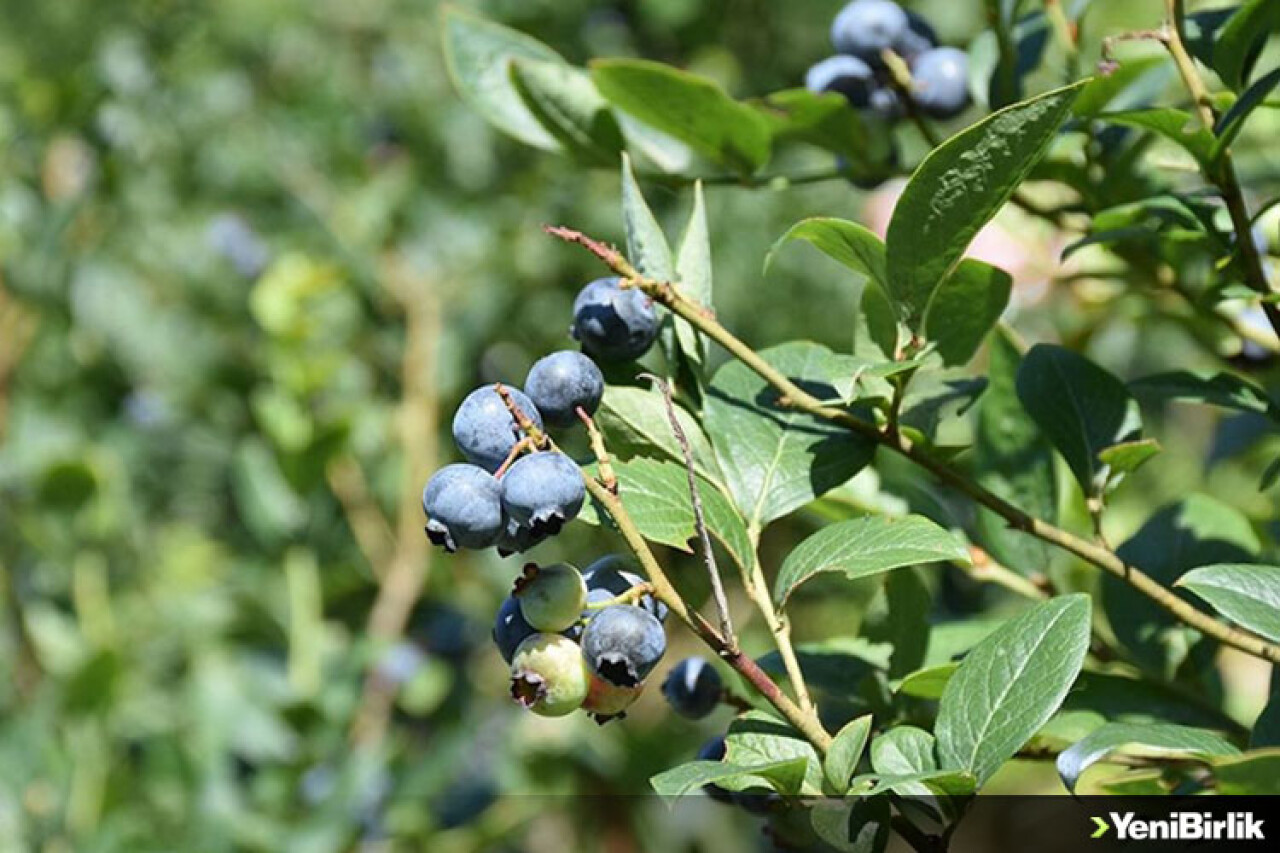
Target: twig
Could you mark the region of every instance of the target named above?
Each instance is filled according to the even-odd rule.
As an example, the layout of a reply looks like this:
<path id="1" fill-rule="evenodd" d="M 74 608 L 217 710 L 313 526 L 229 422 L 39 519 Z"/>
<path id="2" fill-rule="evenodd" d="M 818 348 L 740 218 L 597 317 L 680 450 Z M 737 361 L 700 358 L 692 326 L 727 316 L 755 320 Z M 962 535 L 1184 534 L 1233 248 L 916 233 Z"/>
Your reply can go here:
<path id="1" fill-rule="evenodd" d="M 990 491 L 904 435 L 893 437 L 844 409 L 825 405 L 781 373 L 712 317 L 707 316 L 668 283 L 652 281 L 641 276 L 632 265 L 614 251 L 606 255 L 616 260 L 610 268 L 712 339 L 778 391 L 795 409 L 837 424 L 913 461 L 941 481 L 1001 516 L 1010 526 L 1061 548 L 1128 583 L 1180 621 L 1229 646 L 1273 663 L 1280 662 L 1280 646 L 1249 632 L 1230 626 L 1208 615 L 1102 545 L 1077 536 L 1029 514 Z M 556 236 L 573 235 L 572 241 L 595 251 L 601 244 L 569 229 L 547 229 Z"/>
<path id="2" fill-rule="evenodd" d="M 1230 151 L 1225 149 L 1220 156 L 1214 169 L 1208 164 L 1203 169 L 1205 178 L 1217 187 L 1227 208 L 1236 235 L 1235 244 L 1243 260 L 1245 283 L 1259 294 L 1268 295 L 1274 291 L 1267 279 L 1261 256 L 1252 238 L 1251 221 Z M 1195 104 L 1201 121 L 1210 134 L 1215 134 L 1216 117 L 1209 92 L 1184 44 L 1181 25 L 1183 19 L 1182 0 L 1165 0 L 1166 18 L 1164 42 Z M 1264 301 L 1261 307 L 1276 333 L 1280 337 L 1280 306 Z"/>
<path id="3" fill-rule="evenodd" d="M 639 377 L 649 380 L 660 392 L 663 397 L 672 432 L 681 449 L 685 465 L 695 524 L 700 539 L 704 563 L 708 573 L 713 597 L 720 623 L 721 633 L 730 649 L 737 650 L 737 641 L 732 625 L 727 599 L 714 554 L 697 483 L 697 476 L 690 444 L 677 416 L 670 385 L 656 375 L 645 373 Z"/>
<path id="4" fill-rule="evenodd" d="M 1036 600 L 1043 600 L 1051 597 L 1047 591 L 1038 586 L 1031 580 L 992 560 L 986 551 L 976 546 L 970 546 L 970 566 L 960 568 L 970 577 L 979 582 L 996 584 L 1024 597 Z"/>
<path id="5" fill-rule="evenodd" d="M 599 477 L 602 484 L 612 492 L 616 494 L 618 490 L 617 478 L 612 466 L 611 459 L 605 446 L 602 434 L 591 416 L 581 407 L 576 407 L 576 413 L 587 431 L 591 448 L 598 464 Z"/>
<path id="6" fill-rule="evenodd" d="M 406 316 L 406 345 L 402 360 L 402 396 L 400 414 L 401 445 L 405 460 L 396 529 L 396 548 L 385 573 L 369 618 L 367 633 L 379 654 L 402 634 L 426 580 L 428 565 L 427 541 L 420 529 L 420 513 L 417 491 L 434 461 L 437 429 L 435 350 L 440 331 L 440 301 L 435 291 L 396 261 L 387 265 L 386 282 L 403 306 Z M 374 749 L 382 740 L 398 687 L 373 666 L 367 676 L 350 734 L 353 744 Z"/>
<path id="7" fill-rule="evenodd" d="M 342 454 L 331 461 L 325 468 L 326 479 L 332 492 L 337 497 L 360 550 L 375 576 L 380 580 L 391 556 L 395 550 L 395 537 L 385 516 L 370 492 L 367 480 L 359 463 L 352 454 Z"/>

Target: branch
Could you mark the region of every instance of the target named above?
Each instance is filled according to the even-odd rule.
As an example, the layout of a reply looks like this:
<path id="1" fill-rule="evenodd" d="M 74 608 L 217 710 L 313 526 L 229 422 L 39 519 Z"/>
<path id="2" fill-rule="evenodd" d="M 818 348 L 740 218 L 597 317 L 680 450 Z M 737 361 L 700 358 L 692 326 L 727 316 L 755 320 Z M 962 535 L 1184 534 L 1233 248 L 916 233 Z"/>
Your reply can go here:
<path id="1" fill-rule="evenodd" d="M 1235 243 L 1243 261 L 1245 282 L 1250 288 L 1262 295 L 1270 295 L 1273 291 L 1267 279 L 1261 256 L 1252 238 L 1251 220 L 1230 151 L 1224 150 L 1217 162 L 1217 168 L 1204 167 L 1204 177 L 1218 188 L 1229 213 L 1235 233 Z M 1183 17 L 1182 0 L 1165 0 L 1166 18 L 1163 42 L 1170 54 L 1196 106 L 1201 121 L 1210 134 L 1215 134 L 1216 117 L 1209 92 L 1192 57 L 1185 47 L 1181 30 Z M 1264 301 L 1261 306 L 1276 333 L 1280 337 L 1280 306 Z"/>
<path id="2" fill-rule="evenodd" d="M 641 374 L 641 378 L 648 378 L 662 394 L 672 431 L 681 449 L 685 465 L 696 529 L 700 538 L 701 547 L 720 624 L 721 634 L 730 648 L 736 651 L 737 641 L 732 625 L 727 598 L 716 562 L 699 492 L 693 457 L 689 442 L 677 416 L 670 385 L 654 374 Z"/>
<path id="3" fill-rule="evenodd" d="M 1107 547 L 1077 536 L 1029 514 L 981 486 L 904 435 L 891 435 L 844 409 L 826 405 L 782 374 L 699 306 L 689 301 L 669 284 L 641 277 L 625 259 L 611 269 L 709 337 L 777 390 L 787 406 L 841 426 L 913 461 L 941 481 L 1002 517 L 1012 527 L 1057 546 L 1128 583 L 1180 621 L 1233 648 L 1274 663 L 1280 663 L 1280 647 L 1252 633 L 1230 626 L 1199 610 L 1135 566 L 1129 565 Z M 556 236 L 575 235 L 573 241 L 589 247 L 603 245 L 567 229 L 547 229 Z"/>

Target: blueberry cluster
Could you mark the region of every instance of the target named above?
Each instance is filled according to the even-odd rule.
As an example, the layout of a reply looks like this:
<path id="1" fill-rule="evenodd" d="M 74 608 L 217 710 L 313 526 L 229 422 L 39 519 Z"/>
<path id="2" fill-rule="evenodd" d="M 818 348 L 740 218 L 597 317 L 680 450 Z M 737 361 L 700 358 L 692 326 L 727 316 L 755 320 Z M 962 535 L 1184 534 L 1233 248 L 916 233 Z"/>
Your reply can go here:
<path id="1" fill-rule="evenodd" d="M 581 707 L 599 723 L 622 716 L 643 691 L 646 678 L 665 653 L 666 641 L 663 624 L 668 609 L 641 588 L 642 578 L 624 568 L 623 559 L 613 554 L 598 560 L 581 573 L 569 564 L 540 565 L 528 563 L 497 615 L 492 636 L 503 659 L 509 663 L 511 697 L 522 706 L 542 716 L 563 716 Z"/>
<path id="2" fill-rule="evenodd" d="M 453 439 L 468 462 L 448 465 L 436 472 L 424 488 L 422 501 L 428 538 L 451 553 L 460 548 L 479 550 L 495 545 L 503 555 L 522 552 L 553 535 L 579 512 L 586 495 L 578 466 L 561 452 L 533 447 L 526 432 L 573 425 L 582 414 L 593 415 L 604 392 L 604 377 L 592 357 L 602 360 L 630 360 L 642 356 L 658 336 L 660 319 L 652 302 L 639 289 L 623 287 L 617 278 L 604 278 L 588 283 L 576 297 L 571 333 L 585 352 L 561 351 L 542 358 L 531 367 L 522 390 L 489 384 L 471 392 L 458 408 L 452 422 Z"/>
<path id="3" fill-rule="evenodd" d="M 890 0 L 853 0 L 838 13 L 832 24 L 831 38 L 837 54 L 812 66 L 806 74 L 806 87 L 813 92 L 839 92 L 856 108 L 867 111 L 887 121 L 899 118 L 906 112 L 899 93 L 892 84 L 885 57 L 892 52 L 906 62 L 911 74 L 910 98 L 915 108 L 927 116 L 943 119 L 955 117 L 969 105 L 967 55 L 956 48 L 937 46 L 936 34 L 927 21 Z"/>

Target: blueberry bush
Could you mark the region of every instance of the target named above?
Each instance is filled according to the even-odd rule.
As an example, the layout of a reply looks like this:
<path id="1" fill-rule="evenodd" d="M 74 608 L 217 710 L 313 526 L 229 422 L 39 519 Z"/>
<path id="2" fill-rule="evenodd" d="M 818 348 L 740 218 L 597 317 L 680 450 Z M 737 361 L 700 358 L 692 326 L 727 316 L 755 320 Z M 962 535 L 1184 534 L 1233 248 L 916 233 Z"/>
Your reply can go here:
<path id="1" fill-rule="evenodd" d="M 0 850 L 862 850 L 983 845 L 972 793 L 1277 793 L 1280 419 L 1276 401 L 1280 182 L 1272 140 L 1280 128 L 1280 20 L 1274 0 L 819 0 L 468 0 L 225 0 L 221 3 L 0 0 Z"/>
<path id="2" fill-rule="evenodd" d="M 546 225 L 547 235 L 592 255 L 608 275 L 584 286 L 566 320 L 587 358 L 551 376 L 546 357 L 524 381 L 534 399 L 499 383 L 482 423 L 463 405 L 458 446 L 487 485 L 483 507 L 459 488 L 459 506 L 427 519 L 458 526 L 458 543 L 480 517 L 500 553 L 524 551 L 575 518 L 613 530 L 637 574 L 619 594 L 591 602 L 573 566 L 526 563 L 513 592 L 524 625 L 511 670 L 511 696 L 534 712 L 559 717 L 578 704 L 600 723 L 623 717 L 665 651 L 664 624 L 635 601 L 651 595 L 719 659 L 686 658 L 670 671 L 661 689 L 675 713 L 701 720 L 723 702 L 737 710 L 720 739 L 649 781 L 666 798 L 707 790 L 733 804 L 785 817 L 809 813 L 807 843 L 851 850 L 883 849 L 891 829 L 920 851 L 944 848 L 973 794 L 1017 757 L 1051 758 L 1068 791 L 1093 764 L 1138 765 L 1101 783 L 1113 792 L 1270 792 L 1279 758 L 1269 707 L 1248 725 L 1217 708 L 1224 649 L 1269 665 L 1280 662 L 1280 567 L 1274 566 L 1273 519 L 1249 520 L 1234 506 L 1189 497 L 1153 513 L 1129 539 L 1112 545 L 1111 506 L 1167 463 L 1157 424 L 1166 406 L 1192 405 L 1246 414 L 1265 436 L 1280 420 L 1265 383 L 1280 319 L 1268 254 L 1276 236 L 1271 200 L 1251 197 L 1232 150 L 1280 79 L 1258 60 L 1280 20 L 1272 3 L 1191 12 L 1169 0 L 1152 28 L 1104 34 L 1093 62 L 1081 50 L 1090 4 L 987 2 L 991 30 L 968 45 L 943 44 L 928 20 L 889 0 L 852 0 L 829 25 L 834 56 L 816 58 L 800 86 L 736 99 L 714 80 L 650 59 L 600 59 L 575 67 L 544 43 L 458 9 L 445 13 L 443 38 L 455 86 L 474 108 L 507 134 L 588 168 L 621 164 L 621 248 L 571 225 Z M 733 242 L 713 247 L 705 194 L 715 185 L 778 193 L 811 181 L 845 181 L 865 190 L 905 175 L 882 236 L 854 219 L 809 215 L 783 231 L 762 262 L 806 242 L 838 264 L 856 299 L 842 347 L 801 340 L 748 343 L 716 314 L 712 254 L 745 251 Z M 1006 204 L 1055 230 L 1062 264 L 1080 255 L 1099 265 L 1136 326 L 1169 298 L 1202 352 L 1169 354 L 1154 372 L 1135 357 L 1123 377 L 1087 354 L 1090 334 L 1049 337 L 1010 321 L 1014 275 L 968 250 Z M 871 582 L 881 614 L 860 632 L 801 646 L 793 641 L 793 607 L 820 588 Z M 1021 598 L 955 638 L 930 620 L 941 565 Z M 699 608 L 685 598 L 655 545 L 700 552 L 709 603 Z M 736 584 L 768 631 L 772 648 L 764 656 L 741 645 L 726 587 Z M 681 239 L 672 242 L 646 199 L 646 183 L 692 199 Z M 824 521 L 786 549 L 763 551 L 770 526 L 800 512 Z M 827 172 L 793 173 L 793 148 L 825 151 Z M 1263 453 L 1248 489 L 1265 496 L 1280 471 Z M 513 641 L 505 606 L 493 634 L 504 654 Z M 763 302 L 785 312 L 792 297 L 776 289 Z M 910 157 L 899 140 L 909 130 L 925 147 Z M 574 466 L 559 443 L 586 443 Z M 629 690 L 603 710 L 598 694 Z M 1117 708 L 1119 694 L 1142 711 Z"/>

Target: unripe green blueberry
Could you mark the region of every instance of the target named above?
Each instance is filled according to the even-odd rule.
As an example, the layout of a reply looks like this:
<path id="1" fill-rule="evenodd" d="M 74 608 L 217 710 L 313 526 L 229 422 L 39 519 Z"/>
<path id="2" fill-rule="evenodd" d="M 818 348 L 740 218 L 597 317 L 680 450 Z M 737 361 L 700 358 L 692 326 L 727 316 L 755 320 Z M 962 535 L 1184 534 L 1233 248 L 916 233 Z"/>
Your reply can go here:
<path id="1" fill-rule="evenodd" d="M 599 725 L 613 719 L 625 717 L 625 711 L 639 698 L 644 688 L 643 684 L 631 687 L 614 685 L 592 674 L 587 697 L 582 706 Z"/>
<path id="2" fill-rule="evenodd" d="M 588 694 L 591 676 L 578 644 L 564 636 L 543 633 L 529 636 L 517 648 L 512 660 L 510 687 L 512 698 L 523 707 L 539 715 L 551 717 L 564 716 L 581 707 Z"/>
<path id="3" fill-rule="evenodd" d="M 529 562 L 515 583 L 512 594 L 520 602 L 520 611 L 526 622 L 538 631 L 555 633 L 566 630 L 580 619 L 586 600 L 587 593 L 585 583 L 578 569 L 569 564 L 561 563 L 544 566 Z"/>

